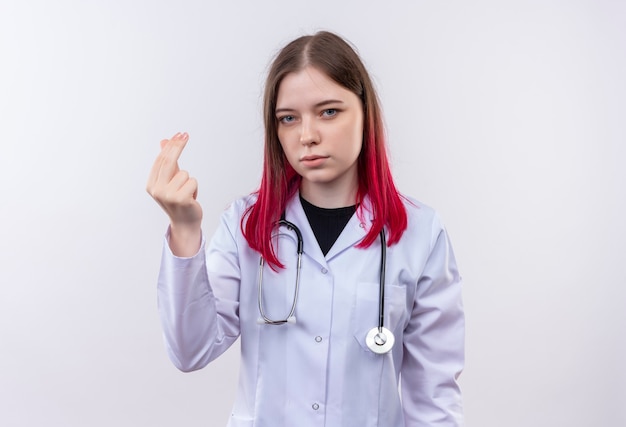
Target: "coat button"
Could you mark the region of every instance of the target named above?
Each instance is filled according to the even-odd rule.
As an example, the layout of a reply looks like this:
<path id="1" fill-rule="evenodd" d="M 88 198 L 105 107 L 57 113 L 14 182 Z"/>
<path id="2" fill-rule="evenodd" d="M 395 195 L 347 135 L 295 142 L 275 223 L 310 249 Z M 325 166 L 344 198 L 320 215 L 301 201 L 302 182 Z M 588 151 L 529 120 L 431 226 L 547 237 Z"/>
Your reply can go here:
<path id="1" fill-rule="evenodd" d="M 328 270 L 326 268 L 322 268 L 321 271 L 322 274 L 327 274 Z"/>
<path id="2" fill-rule="evenodd" d="M 319 405 L 316 403 L 315 402 L 312 406 L 312 409 L 317 410 L 319 409 Z"/>
<path id="3" fill-rule="evenodd" d="M 315 339 L 316 342 L 318 343 L 322 341 L 322 337 L 320 336 L 316 336 Z"/>

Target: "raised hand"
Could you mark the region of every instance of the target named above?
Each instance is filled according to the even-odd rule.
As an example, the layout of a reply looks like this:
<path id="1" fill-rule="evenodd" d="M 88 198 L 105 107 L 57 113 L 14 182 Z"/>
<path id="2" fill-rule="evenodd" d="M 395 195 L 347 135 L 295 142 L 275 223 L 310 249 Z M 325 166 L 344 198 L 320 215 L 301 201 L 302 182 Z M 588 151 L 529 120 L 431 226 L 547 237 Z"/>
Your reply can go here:
<path id="1" fill-rule="evenodd" d="M 179 169 L 178 160 L 189 138 L 188 133 L 178 133 L 170 139 L 161 141 L 161 150 L 150 172 L 147 185 L 147 191 L 162 208 L 170 218 L 170 247 L 173 253 L 178 256 L 192 256 L 198 251 L 201 239 L 201 231 L 202 209 L 196 199 L 198 188 L 197 180 L 189 176 L 188 172 Z"/>

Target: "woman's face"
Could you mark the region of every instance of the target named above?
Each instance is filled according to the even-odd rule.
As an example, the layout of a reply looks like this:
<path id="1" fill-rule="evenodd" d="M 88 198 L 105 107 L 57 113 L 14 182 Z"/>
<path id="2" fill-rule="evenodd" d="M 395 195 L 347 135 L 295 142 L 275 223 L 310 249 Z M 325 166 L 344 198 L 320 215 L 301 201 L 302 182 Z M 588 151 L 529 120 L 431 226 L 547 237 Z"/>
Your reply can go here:
<path id="1" fill-rule="evenodd" d="M 322 72 L 310 66 L 300 71 L 286 75 L 279 86 L 276 105 L 277 132 L 280 143 L 290 164 L 302 178 L 301 190 L 304 197 L 319 191 L 329 190 L 350 196 L 355 194 L 358 187 L 357 162 L 362 146 L 364 113 L 361 100 L 352 92 L 335 82 Z"/>

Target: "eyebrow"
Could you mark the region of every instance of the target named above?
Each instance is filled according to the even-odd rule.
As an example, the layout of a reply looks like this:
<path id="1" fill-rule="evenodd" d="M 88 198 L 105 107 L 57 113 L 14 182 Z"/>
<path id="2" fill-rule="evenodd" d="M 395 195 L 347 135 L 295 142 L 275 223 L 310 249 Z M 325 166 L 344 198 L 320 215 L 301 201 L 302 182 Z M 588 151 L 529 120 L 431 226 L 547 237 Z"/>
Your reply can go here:
<path id="1" fill-rule="evenodd" d="M 328 99 L 330 100 L 325 100 L 315 104 L 314 107 L 316 109 L 327 105 L 334 104 L 344 104 L 344 102 L 340 100 L 332 99 Z M 294 109 L 290 108 L 279 108 L 275 110 L 275 114 L 285 112 L 290 112 L 295 111 Z"/>

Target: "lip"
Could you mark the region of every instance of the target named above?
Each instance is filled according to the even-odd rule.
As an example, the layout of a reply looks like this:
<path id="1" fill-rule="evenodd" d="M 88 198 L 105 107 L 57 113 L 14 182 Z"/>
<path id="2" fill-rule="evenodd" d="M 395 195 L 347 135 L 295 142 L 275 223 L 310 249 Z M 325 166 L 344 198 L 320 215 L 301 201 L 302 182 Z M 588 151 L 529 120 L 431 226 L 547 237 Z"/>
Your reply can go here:
<path id="1" fill-rule="evenodd" d="M 310 167 L 315 167 L 319 166 L 324 163 L 324 162 L 328 157 L 329 156 L 315 155 L 308 155 L 300 158 L 300 162 L 304 165 Z"/>

